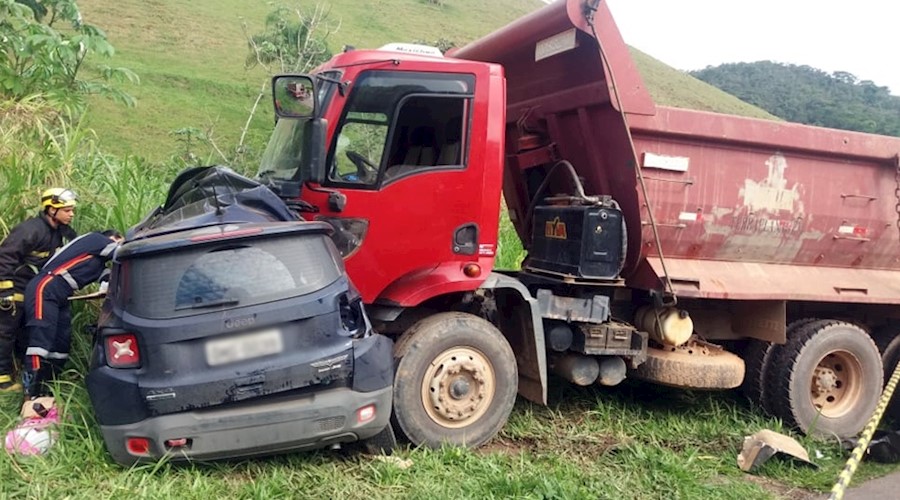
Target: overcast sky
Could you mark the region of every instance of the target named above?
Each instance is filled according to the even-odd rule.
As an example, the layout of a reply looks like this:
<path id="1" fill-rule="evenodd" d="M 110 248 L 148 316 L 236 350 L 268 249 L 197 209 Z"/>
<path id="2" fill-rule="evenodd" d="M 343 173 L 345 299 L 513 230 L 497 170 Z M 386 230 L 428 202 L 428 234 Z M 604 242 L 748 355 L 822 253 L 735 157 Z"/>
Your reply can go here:
<path id="1" fill-rule="evenodd" d="M 690 70 L 731 62 L 752 62 L 763 60 L 809 66 L 829 72 L 846 71 L 853 74 L 860 80 L 872 80 L 876 85 L 890 87 L 892 95 L 900 95 L 900 3 L 895 0 L 862 0 L 848 1 L 826 0 L 761 0 L 747 1 L 725 0 L 605 0 L 609 6 L 626 43 L 677 69 Z"/>

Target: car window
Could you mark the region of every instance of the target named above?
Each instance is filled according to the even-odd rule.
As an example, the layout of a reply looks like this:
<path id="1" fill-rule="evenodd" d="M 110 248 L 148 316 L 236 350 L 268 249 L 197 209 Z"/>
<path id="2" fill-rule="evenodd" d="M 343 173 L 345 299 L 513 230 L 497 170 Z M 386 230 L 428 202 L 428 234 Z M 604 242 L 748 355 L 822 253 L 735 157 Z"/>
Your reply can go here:
<path id="1" fill-rule="evenodd" d="M 174 252 L 144 256 L 126 260 L 121 265 L 123 305 L 132 315 L 148 318 L 172 318 L 236 307 L 243 307 L 311 293 L 333 283 L 340 275 L 336 251 L 327 236 L 306 234 L 238 243 L 224 243 L 214 246 L 190 247 Z"/>
<path id="2" fill-rule="evenodd" d="M 180 309 L 208 305 L 223 301 L 233 301 L 239 303 L 252 297 L 275 293 L 299 287 L 287 264 L 262 248 L 246 247 L 218 249 L 198 256 L 182 275 L 176 290 L 175 309 Z M 302 280 L 301 285 L 318 280 L 320 273 L 318 268 L 299 273 L 297 277 Z M 245 267 L 249 263 L 253 263 L 253 267 L 249 269 Z"/>

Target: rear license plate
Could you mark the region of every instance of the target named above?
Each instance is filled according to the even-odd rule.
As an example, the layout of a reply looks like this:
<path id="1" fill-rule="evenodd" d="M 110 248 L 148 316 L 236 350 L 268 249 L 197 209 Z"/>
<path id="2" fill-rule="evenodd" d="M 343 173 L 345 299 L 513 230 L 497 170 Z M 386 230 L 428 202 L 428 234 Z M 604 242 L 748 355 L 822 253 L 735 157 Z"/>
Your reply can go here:
<path id="1" fill-rule="evenodd" d="M 261 331 L 225 338 L 208 341 L 205 346 L 207 364 L 211 366 L 216 366 L 283 352 L 283 343 L 280 329 L 270 329 Z"/>

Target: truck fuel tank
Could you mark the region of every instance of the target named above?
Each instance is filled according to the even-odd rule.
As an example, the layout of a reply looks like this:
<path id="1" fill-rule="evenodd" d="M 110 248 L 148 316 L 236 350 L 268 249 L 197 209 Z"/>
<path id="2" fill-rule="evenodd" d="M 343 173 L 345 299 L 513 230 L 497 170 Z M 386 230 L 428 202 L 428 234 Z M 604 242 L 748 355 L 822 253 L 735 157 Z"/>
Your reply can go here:
<path id="1" fill-rule="evenodd" d="M 664 345 L 673 346 L 679 346 L 687 342 L 693 334 L 693 321 L 686 310 L 669 307 L 659 307 L 645 306 L 637 310 L 635 317 L 635 324 L 640 330 L 648 332 L 652 339 Z"/>
<path id="2" fill-rule="evenodd" d="M 522 266 L 530 269 L 586 279 L 617 279 L 622 269 L 625 253 L 625 231 L 622 213 L 613 202 L 590 205 L 545 205 L 534 208 L 532 238 L 528 259 Z"/>

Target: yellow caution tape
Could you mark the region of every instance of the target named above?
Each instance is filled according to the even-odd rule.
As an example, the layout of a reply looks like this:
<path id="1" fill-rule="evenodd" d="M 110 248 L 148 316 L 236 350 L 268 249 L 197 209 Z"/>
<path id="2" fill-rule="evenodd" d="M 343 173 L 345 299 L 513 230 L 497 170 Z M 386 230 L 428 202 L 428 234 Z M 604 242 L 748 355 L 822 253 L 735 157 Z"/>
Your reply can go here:
<path id="1" fill-rule="evenodd" d="M 898 363 L 884 390 L 873 415 L 867 424 L 857 444 L 839 476 L 838 482 L 833 486 L 829 500 L 841 500 L 859 464 L 862 460 L 865 453 L 883 415 L 887 408 L 897 384 L 900 383 L 900 363 Z"/>

